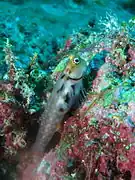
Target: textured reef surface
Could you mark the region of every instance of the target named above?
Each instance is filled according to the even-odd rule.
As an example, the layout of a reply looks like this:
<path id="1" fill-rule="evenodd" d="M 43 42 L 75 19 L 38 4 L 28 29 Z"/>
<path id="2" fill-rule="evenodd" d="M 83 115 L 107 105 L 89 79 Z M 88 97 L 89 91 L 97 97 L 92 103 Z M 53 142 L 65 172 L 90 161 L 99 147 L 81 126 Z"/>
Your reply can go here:
<path id="1" fill-rule="evenodd" d="M 101 14 L 107 10 L 106 3 L 109 9 L 112 4 L 107 1 L 83 1 L 79 0 L 69 1 L 64 0 L 64 6 L 62 6 L 60 1 L 56 4 L 50 1 L 40 1 L 40 7 L 30 1 L 11 1 L 9 7 L 7 2 L 0 2 L 3 7 L 0 11 L 0 95 L 0 179 L 6 179 L 13 180 L 17 179 L 28 180 L 26 179 L 41 180 L 135 180 L 135 17 L 131 18 L 127 21 L 134 9 L 133 2 L 123 1 L 123 4 L 118 4 L 114 9 L 122 6 L 130 11 L 122 9 L 119 13 L 119 18 L 113 12 L 107 13 L 103 16 L 88 16 L 90 7 L 92 12 L 99 9 Z M 31 159 L 31 147 L 36 137 L 41 115 L 46 107 L 54 85 L 57 81 L 67 66 L 67 58 L 78 51 L 80 57 L 87 62 L 87 67 L 83 79 L 84 88 L 86 92 L 86 97 L 78 108 L 67 113 L 67 115 L 55 130 L 50 128 L 46 137 L 54 135 L 51 141 L 45 150 L 44 157 L 38 152 L 33 152 L 33 159 Z M 28 6 L 30 14 L 24 15 Z M 123 17 L 123 12 L 127 19 L 122 21 Z M 92 8 L 92 2 L 95 6 Z M 80 21 L 76 22 L 79 17 Z M 87 17 L 84 21 L 83 17 Z M 74 19 L 72 18 L 75 13 Z"/>
<path id="2" fill-rule="evenodd" d="M 60 131 L 61 137 L 59 144 L 52 150 L 46 153 L 42 161 L 33 172 L 37 179 L 82 179 L 95 180 L 106 179 L 131 180 L 135 179 L 135 117 L 135 104 L 134 99 L 135 93 L 134 83 L 135 49 L 135 39 L 132 37 L 134 29 L 134 17 L 127 23 L 118 24 L 115 17 L 111 16 L 112 24 L 108 21 L 109 25 L 106 26 L 107 22 L 101 21 L 99 22 L 98 26 L 103 25 L 103 29 L 98 33 L 86 31 L 85 35 L 79 32 L 71 37 L 73 44 L 75 43 L 73 50 L 82 51 L 83 57 L 89 61 L 87 72 L 84 81 L 87 79 L 87 83 L 88 89 L 87 94 L 87 98 L 83 105 L 65 121 L 63 127 Z M 62 59 L 52 74 L 56 77 L 59 72 L 63 70 L 63 59 Z M 73 47 L 71 42 L 69 49 Z M 27 168 L 26 174 L 30 171 Z M 78 43 L 75 42 L 76 39 Z"/>

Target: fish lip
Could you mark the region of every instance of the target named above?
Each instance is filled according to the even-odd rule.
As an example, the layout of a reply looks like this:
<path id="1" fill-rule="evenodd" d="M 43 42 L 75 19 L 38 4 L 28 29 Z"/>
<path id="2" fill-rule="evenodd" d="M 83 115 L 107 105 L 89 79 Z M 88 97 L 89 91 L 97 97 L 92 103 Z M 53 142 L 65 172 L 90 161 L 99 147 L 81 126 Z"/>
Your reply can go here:
<path id="1" fill-rule="evenodd" d="M 76 80 L 81 80 L 82 78 L 82 76 L 78 78 L 71 78 L 69 75 L 68 79 L 78 81 Z"/>

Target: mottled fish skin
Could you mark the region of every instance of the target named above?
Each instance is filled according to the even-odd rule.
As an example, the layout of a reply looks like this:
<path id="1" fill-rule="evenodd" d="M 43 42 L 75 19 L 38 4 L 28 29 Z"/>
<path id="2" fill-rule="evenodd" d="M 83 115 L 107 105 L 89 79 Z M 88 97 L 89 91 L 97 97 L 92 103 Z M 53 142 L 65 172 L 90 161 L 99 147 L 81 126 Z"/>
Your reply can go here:
<path id="1" fill-rule="evenodd" d="M 37 151 L 43 153 L 47 145 L 56 131 L 56 128 L 57 124 L 61 122 L 65 115 L 71 108 L 74 105 L 80 101 L 80 95 L 82 98 L 83 90 L 83 85 L 82 80 L 83 74 L 86 68 L 86 63 L 79 59 L 80 58 L 75 59 L 73 59 L 77 57 L 71 56 L 69 58 L 69 62 L 66 67 L 64 71 L 55 85 L 52 93 L 50 97 L 43 113 L 40 118 L 40 122 L 41 122 L 38 133 L 36 139 L 36 140 L 32 148 L 33 151 Z"/>

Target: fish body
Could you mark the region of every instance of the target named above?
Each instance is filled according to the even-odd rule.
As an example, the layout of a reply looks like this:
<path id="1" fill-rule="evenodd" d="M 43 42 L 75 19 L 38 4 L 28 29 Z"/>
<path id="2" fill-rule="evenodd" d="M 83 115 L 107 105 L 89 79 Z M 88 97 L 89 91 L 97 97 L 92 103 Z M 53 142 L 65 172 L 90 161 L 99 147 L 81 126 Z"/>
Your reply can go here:
<path id="1" fill-rule="evenodd" d="M 72 108 L 74 108 L 79 105 L 83 98 L 84 93 L 83 90 L 83 83 L 82 81 L 83 75 L 86 69 L 86 62 L 78 56 L 75 54 L 76 55 L 71 55 L 69 56 L 69 60 L 66 67 L 57 81 L 54 87 L 51 95 L 49 99 L 46 107 L 40 119 L 40 125 L 36 140 L 32 148 L 35 152 L 36 151 L 44 152 L 46 146 L 51 139 L 53 135 L 56 131 L 58 123 L 60 123 L 63 119 L 66 113 Z"/>

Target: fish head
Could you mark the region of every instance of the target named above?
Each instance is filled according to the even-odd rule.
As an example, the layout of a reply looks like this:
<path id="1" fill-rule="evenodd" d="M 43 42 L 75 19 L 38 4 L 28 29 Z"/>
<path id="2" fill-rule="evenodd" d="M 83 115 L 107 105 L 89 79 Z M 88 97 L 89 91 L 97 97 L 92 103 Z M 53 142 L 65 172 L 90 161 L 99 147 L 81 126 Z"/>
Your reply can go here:
<path id="1" fill-rule="evenodd" d="M 69 55 L 69 60 L 65 69 L 64 72 L 67 76 L 73 79 L 81 79 L 85 71 L 87 66 L 86 61 L 79 56 L 79 54 L 71 54 L 73 55 Z"/>

